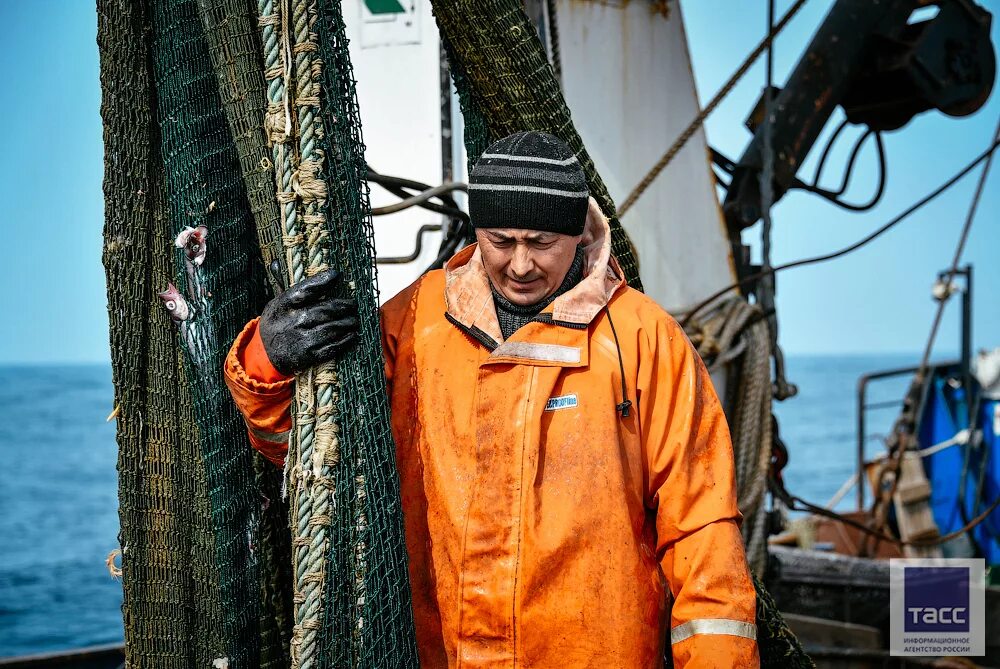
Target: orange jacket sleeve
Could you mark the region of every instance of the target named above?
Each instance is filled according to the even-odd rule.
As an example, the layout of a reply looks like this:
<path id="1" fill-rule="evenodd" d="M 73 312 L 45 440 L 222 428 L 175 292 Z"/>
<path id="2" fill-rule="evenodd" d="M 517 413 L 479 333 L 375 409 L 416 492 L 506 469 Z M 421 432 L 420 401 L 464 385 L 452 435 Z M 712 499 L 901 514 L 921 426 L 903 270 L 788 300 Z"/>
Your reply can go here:
<path id="1" fill-rule="evenodd" d="M 291 428 L 290 408 L 294 389 L 294 378 L 283 375 L 272 366 L 262 345 L 258 329 L 258 319 L 253 319 L 244 329 L 236 339 L 228 353 L 225 365 L 225 379 L 236 404 L 245 419 L 252 446 L 278 467 L 282 466 L 288 449 L 288 439 Z"/>
<path id="2" fill-rule="evenodd" d="M 656 511 L 657 557 L 673 598 L 670 633 L 674 665 L 677 669 L 709 667 L 759 667 L 755 622 L 755 592 L 749 573 L 739 529 L 741 517 L 737 505 L 733 453 L 727 422 L 705 367 L 680 327 L 670 318 L 658 319 L 654 333 L 647 334 L 639 375 L 638 400 L 642 437 L 648 463 L 648 504 Z"/>

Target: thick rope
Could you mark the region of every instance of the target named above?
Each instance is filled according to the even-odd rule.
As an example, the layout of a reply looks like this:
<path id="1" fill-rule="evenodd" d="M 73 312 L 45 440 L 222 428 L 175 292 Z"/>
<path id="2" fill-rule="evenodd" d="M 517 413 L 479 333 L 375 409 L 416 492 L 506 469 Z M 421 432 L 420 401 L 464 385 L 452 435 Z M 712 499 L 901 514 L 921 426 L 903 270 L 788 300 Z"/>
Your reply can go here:
<path id="1" fill-rule="evenodd" d="M 295 618 L 292 665 L 293 669 L 311 669 L 317 665 L 320 651 L 319 632 L 322 627 L 323 599 L 330 535 L 334 482 L 331 474 L 337 455 L 337 427 L 334 421 L 336 376 L 332 364 L 327 363 L 312 371 L 309 376 L 312 383 L 304 386 L 301 395 L 308 395 L 310 419 L 314 422 L 310 441 L 301 441 L 296 469 L 288 472 L 296 487 L 295 537 L 293 541 L 293 567 L 295 575 Z M 295 86 L 294 103 L 297 112 L 299 163 L 293 179 L 293 189 L 299 202 L 305 236 L 306 258 L 305 275 L 312 276 L 329 269 L 330 245 L 323 208 L 326 203 L 326 186 L 320 175 L 324 155 L 317 147 L 317 139 L 323 134 L 319 113 L 319 80 L 322 64 L 316 56 L 317 36 L 314 30 L 317 16 L 315 1 L 293 0 L 291 10 Z"/>
<path id="2" fill-rule="evenodd" d="M 323 155 L 315 141 L 323 135 L 319 115 L 319 80 L 322 64 L 315 55 L 317 47 L 315 2 L 280 0 L 260 0 L 258 5 L 265 55 L 268 102 L 265 129 L 272 146 L 290 284 L 329 269 L 330 246 L 323 209 L 327 198 L 325 182 L 321 178 Z M 322 627 L 323 598 L 333 499 L 332 466 L 337 460 L 337 427 L 334 421 L 336 376 L 330 363 L 297 375 L 293 433 L 286 465 L 286 485 L 292 488 L 291 517 L 293 531 L 292 550 L 294 621 L 291 642 L 291 666 L 296 669 L 315 668 L 320 650 L 318 635 Z"/>

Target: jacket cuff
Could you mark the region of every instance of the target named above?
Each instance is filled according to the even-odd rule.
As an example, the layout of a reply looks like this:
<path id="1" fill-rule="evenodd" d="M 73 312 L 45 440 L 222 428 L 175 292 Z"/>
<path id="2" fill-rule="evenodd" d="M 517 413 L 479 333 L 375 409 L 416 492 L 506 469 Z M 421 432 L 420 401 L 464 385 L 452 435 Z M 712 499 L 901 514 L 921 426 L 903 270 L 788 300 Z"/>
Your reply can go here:
<path id="1" fill-rule="evenodd" d="M 268 358 L 260 336 L 258 317 L 247 324 L 234 343 L 227 361 L 227 374 L 255 393 L 266 394 L 283 391 L 292 384 L 295 377 L 283 374 L 275 368 Z"/>
<path id="2" fill-rule="evenodd" d="M 671 652 L 675 669 L 684 669 L 692 667 L 739 667 L 743 669 L 760 669 L 760 663 L 758 646 L 755 638 L 750 638 L 751 634 L 747 632 L 734 630 L 711 633 L 699 633 L 684 638 L 679 641 L 671 641 Z M 749 625 L 733 621 L 704 621 L 708 622 L 724 622 L 739 625 Z M 754 625 L 748 626 L 752 631 L 752 636 L 757 635 Z M 671 637 L 676 636 L 672 630 Z"/>

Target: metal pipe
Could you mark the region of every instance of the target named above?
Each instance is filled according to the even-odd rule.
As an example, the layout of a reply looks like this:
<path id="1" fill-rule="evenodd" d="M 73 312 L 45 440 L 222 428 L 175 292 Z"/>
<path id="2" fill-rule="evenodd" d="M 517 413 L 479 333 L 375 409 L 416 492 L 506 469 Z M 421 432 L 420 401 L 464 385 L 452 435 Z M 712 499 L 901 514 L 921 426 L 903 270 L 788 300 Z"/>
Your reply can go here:
<path id="1" fill-rule="evenodd" d="M 972 265 L 967 265 L 959 272 L 964 275 L 966 284 L 962 299 L 962 338 L 961 361 L 967 392 L 971 391 L 972 371 L 971 369 L 973 324 L 972 319 L 972 304 L 973 284 Z M 966 402 L 972 407 L 971 392 Z M 970 416 L 969 426 L 974 425 L 974 417 Z"/>
<path id="2" fill-rule="evenodd" d="M 857 488 L 856 494 L 857 500 L 857 510 L 861 512 L 864 508 L 865 494 L 865 485 L 863 480 L 864 470 L 864 444 L 866 431 L 865 416 L 866 409 L 865 404 L 868 379 L 863 376 L 858 380 L 857 405 L 857 450 L 856 454 Z"/>

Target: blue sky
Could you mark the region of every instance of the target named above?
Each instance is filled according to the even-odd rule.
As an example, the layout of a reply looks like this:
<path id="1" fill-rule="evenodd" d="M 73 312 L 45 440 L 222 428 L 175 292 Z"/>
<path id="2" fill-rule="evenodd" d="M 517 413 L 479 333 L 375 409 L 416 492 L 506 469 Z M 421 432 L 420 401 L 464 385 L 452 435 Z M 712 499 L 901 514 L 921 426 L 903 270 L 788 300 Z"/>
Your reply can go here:
<path id="1" fill-rule="evenodd" d="M 0 363 L 108 361 L 106 302 L 102 258 L 102 149 L 99 72 L 93 2 L 40 0 L 7 5 L 7 37 L 0 46 L 9 77 L 0 94 L 0 119 L 8 139 L 0 166 L 0 197 L 6 204 L 6 252 L 0 275 L 5 290 L 0 293 Z M 778 277 L 778 300 L 782 343 L 788 353 L 892 352 L 920 350 L 934 312 L 929 289 L 937 271 L 948 264 L 974 187 L 975 173 L 941 199 L 881 239 L 849 257 L 826 265 L 793 270 Z M 877 209 L 862 215 L 845 213 L 812 197 L 793 192 L 774 209 L 774 263 L 779 263 L 838 248 L 860 238 L 948 177 L 987 145 L 1000 112 L 996 93 L 982 110 L 962 120 L 928 112 L 886 138 L 889 167 L 887 194 Z M 706 102 L 765 33 L 765 0 L 682 0 L 699 96 Z M 964 258 L 976 264 L 976 346 L 1000 346 L 1000 224 L 1000 176 L 993 170 Z M 759 94 L 764 77 L 763 58 L 706 123 L 710 142 L 731 157 L 738 158 L 750 136 L 741 124 Z M 775 82 L 780 86 L 833 0 L 811 0 L 777 41 Z M 870 152 L 858 166 L 850 196 L 858 200 L 868 197 L 875 171 Z M 939 351 L 955 351 L 957 309 L 951 308 L 941 332 Z M 44 17 L 46 44 L 41 50 L 33 39 L 40 17 Z M 1000 0 L 983 2 L 994 14 L 1000 10 Z M 836 177 L 837 153 L 827 171 Z M 792 0 L 778 0 L 779 15 Z M 994 21 L 994 43 L 1000 42 L 1000 29 Z"/>

